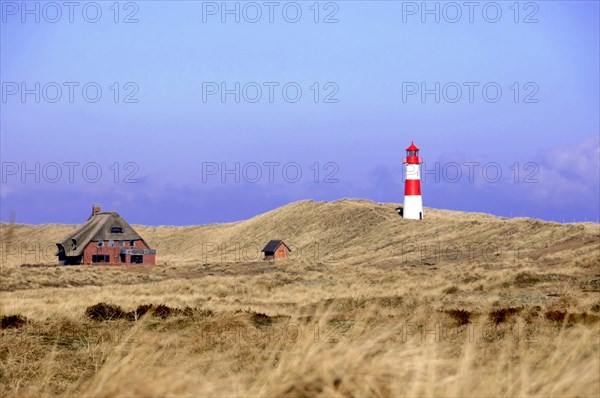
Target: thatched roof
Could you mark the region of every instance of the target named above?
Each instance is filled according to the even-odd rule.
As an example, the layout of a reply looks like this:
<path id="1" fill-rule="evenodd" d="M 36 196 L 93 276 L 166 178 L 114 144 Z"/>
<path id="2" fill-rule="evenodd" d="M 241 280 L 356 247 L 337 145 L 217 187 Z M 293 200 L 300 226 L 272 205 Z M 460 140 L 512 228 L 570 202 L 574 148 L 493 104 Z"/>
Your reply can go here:
<path id="1" fill-rule="evenodd" d="M 286 246 L 291 253 L 291 249 L 281 240 L 272 240 L 268 242 L 268 244 L 263 248 L 262 252 L 267 252 L 271 253 L 276 251 L 278 247 L 282 244 Z"/>
<path id="2" fill-rule="evenodd" d="M 66 256 L 77 256 L 81 255 L 86 246 L 93 241 L 100 241 L 113 240 L 118 241 L 143 240 L 139 234 L 116 212 L 99 212 L 101 213 L 92 214 L 82 226 L 56 244 L 64 249 Z M 120 228 L 121 233 L 115 232 Z"/>

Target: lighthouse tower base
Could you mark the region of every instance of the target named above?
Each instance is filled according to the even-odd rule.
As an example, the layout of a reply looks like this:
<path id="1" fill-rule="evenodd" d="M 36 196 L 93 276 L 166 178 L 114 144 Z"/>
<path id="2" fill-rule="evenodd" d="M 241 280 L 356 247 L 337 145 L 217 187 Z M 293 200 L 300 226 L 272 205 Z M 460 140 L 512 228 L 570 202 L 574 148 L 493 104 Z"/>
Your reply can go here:
<path id="1" fill-rule="evenodd" d="M 419 195 L 410 195 L 404 197 L 403 218 L 408 219 L 423 219 L 423 214 L 422 197 Z"/>

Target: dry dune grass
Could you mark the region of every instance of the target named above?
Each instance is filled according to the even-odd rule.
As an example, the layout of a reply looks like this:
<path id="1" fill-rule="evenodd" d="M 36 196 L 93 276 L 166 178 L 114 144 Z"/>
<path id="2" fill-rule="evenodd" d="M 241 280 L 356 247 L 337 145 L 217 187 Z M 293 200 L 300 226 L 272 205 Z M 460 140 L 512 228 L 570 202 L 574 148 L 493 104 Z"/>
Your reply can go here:
<path id="1" fill-rule="evenodd" d="M 598 224 L 556 224 L 527 219 L 501 219 L 494 216 L 429 209 L 421 223 L 404 220 L 395 215 L 394 205 L 358 200 L 344 200 L 327 203 L 301 201 L 239 223 L 184 227 L 136 227 L 149 244 L 158 249 L 158 267 L 24 267 L 20 264 L 54 264 L 54 243 L 76 226 L 60 225 L 27 226 L 2 224 L 0 299 L 2 314 L 26 317 L 24 325 L 7 317 L 0 341 L 0 391 L 7 396 L 298 396 L 598 396 L 600 392 L 600 240 Z M 163 310 L 161 318 L 150 312 L 142 317 L 97 321 L 85 317 L 87 307 L 103 302 L 122 307 L 124 314 L 133 314 L 140 305 L 161 303 L 181 311 Z M 262 262 L 258 253 L 269 239 L 282 239 L 291 245 L 294 256 L 283 261 Z M 38 249 L 26 245 L 32 241 L 42 242 Z"/>

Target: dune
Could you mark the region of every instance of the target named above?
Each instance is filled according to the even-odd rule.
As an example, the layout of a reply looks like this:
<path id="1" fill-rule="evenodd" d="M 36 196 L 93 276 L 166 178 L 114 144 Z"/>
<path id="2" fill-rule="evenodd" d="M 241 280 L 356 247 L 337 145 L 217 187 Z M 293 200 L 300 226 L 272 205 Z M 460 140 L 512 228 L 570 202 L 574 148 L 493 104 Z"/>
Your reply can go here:
<path id="1" fill-rule="evenodd" d="M 560 263 L 565 264 L 575 261 L 589 261 L 597 250 L 600 227 L 593 223 L 562 224 L 522 218 L 508 219 L 485 214 L 432 209 L 426 209 L 426 217 L 423 221 L 403 220 L 394 210 L 398 205 L 377 203 L 365 200 L 344 200 L 331 202 L 300 201 L 240 222 L 193 226 L 133 226 L 150 245 L 158 250 L 158 263 L 183 265 L 209 261 L 228 262 L 255 261 L 261 258 L 260 251 L 270 239 L 282 239 L 292 248 L 295 258 L 313 261 L 330 262 L 344 261 L 350 264 L 358 264 L 391 261 L 420 257 L 438 257 L 440 262 L 482 257 L 489 260 L 499 253 L 506 259 L 512 256 L 525 263 L 536 262 L 544 264 Z M 54 263 L 55 243 L 75 229 L 77 225 L 15 225 L 1 224 L 4 237 L 11 229 L 9 241 L 2 237 L 3 266 L 15 266 L 25 263 Z"/>
<path id="2" fill-rule="evenodd" d="M 424 220 L 404 220 L 394 211 L 398 205 L 346 199 L 333 202 L 300 201 L 240 222 L 193 226 L 133 226 L 157 252 L 157 266 L 57 266 L 54 244 L 78 226 L 1 224 L 0 308 L 3 329 L 0 339 L 0 390 L 3 396 L 261 396 L 313 397 L 330 396 L 598 396 L 600 392 L 600 239 L 598 223 L 562 224 L 522 218 L 509 219 L 483 214 L 425 208 Z M 293 249 L 291 258 L 264 262 L 260 251 L 270 239 L 282 239 Z"/>

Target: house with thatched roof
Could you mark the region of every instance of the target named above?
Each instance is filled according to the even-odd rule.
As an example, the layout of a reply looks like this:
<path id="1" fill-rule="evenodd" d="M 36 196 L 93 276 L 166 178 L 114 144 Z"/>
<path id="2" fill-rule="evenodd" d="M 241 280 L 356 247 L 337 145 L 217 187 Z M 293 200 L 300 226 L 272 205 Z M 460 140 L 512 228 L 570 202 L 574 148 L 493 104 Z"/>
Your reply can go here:
<path id="1" fill-rule="evenodd" d="M 262 251 L 265 255 L 264 260 L 272 260 L 280 258 L 284 258 L 289 256 L 292 250 L 281 240 L 270 240 L 267 244 Z"/>
<path id="2" fill-rule="evenodd" d="M 156 265 L 156 250 L 151 249 L 141 236 L 116 212 L 103 212 L 100 206 L 93 206 L 92 213 L 85 223 L 61 241 L 56 243 L 58 248 L 57 258 L 60 264 L 67 265 L 83 264 L 106 265 Z"/>

